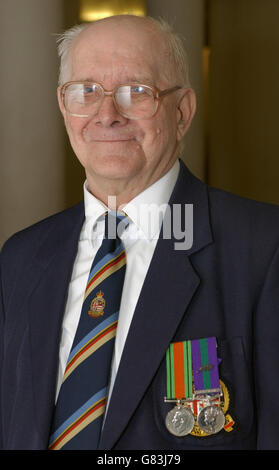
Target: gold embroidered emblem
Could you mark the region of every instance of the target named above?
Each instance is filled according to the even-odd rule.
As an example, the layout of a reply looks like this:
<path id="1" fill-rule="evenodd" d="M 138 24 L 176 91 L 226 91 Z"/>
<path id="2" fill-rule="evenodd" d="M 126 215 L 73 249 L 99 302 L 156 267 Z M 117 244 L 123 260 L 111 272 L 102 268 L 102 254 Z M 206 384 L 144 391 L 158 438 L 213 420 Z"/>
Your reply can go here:
<path id="1" fill-rule="evenodd" d="M 90 310 L 88 312 L 89 316 L 96 318 L 103 315 L 106 303 L 103 292 L 99 291 L 96 296 L 91 302 L 90 306 Z"/>

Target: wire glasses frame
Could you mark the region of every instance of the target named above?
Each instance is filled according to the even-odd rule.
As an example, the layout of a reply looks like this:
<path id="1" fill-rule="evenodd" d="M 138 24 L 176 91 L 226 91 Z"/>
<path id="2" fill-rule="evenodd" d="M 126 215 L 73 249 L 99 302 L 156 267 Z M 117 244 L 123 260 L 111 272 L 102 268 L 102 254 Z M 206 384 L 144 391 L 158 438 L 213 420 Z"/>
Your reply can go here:
<path id="1" fill-rule="evenodd" d="M 72 115 L 78 117 L 89 117 L 98 114 L 98 112 L 105 96 L 111 96 L 113 100 L 114 105 L 119 114 L 129 119 L 147 119 L 151 118 L 155 115 L 158 110 L 160 101 L 163 97 L 180 89 L 185 88 L 181 86 L 175 86 L 164 90 L 160 90 L 152 86 L 136 83 L 131 83 L 120 85 L 116 87 L 112 90 L 105 90 L 102 85 L 98 83 L 87 81 L 69 81 L 60 87 L 60 91 L 63 105 L 66 110 Z M 86 114 L 80 113 L 75 113 L 70 110 L 66 99 L 67 91 L 72 85 L 82 85 L 83 89 L 87 87 L 99 87 L 99 90 L 101 90 L 101 94 L 100 98 L 98 102 L 98 109 L 94 112 Z M 146 114 L 146 116 L 133 115 L 128 112 L 125 112 L 121 107 L 116 97 L 120 89 L 125 88 L 123 87 L 143 88 L 147 96 L 153 100 L 153 109 L 150 108 L 149 113 Z"/>

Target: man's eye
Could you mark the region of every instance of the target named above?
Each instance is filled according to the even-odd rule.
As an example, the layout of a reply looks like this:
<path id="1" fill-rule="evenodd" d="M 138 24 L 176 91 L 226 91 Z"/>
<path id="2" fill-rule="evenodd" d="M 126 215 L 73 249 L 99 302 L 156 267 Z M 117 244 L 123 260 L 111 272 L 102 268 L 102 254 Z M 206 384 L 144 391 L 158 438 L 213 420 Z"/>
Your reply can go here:
<path id="1" fill-rule="evenodd" d="M 145 91 L 144 87 L 140 86 L 134 86 L 132 87 L 131 88 L 131 92 L 137 94 L 141 94 L 145 92 Z"/>
<path id="2" fill-rule="evenodd" d="M 95 90 L 94 87 L 90 86 L 92 87 L 84 87 L 84 94 L 86 95 L 94 93 Z"/>

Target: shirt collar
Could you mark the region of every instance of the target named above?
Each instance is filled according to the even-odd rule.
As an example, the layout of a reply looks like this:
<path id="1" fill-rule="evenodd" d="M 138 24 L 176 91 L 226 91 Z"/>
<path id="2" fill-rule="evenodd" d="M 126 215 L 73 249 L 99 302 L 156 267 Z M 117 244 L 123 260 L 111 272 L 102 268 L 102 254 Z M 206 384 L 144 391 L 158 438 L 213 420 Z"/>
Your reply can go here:
<path id="1" fill-rule="evenodd" d="M 138 195 L 126 205 L 121 207 L 121 210 L 125 212 L 136 226 L 143 234 L 145 238 L 151 240 L 157 237 L 160 231 L 162 219 L 177 179 L 180 167 L 179 161 L 177 159 L 173 166 L 166 175 L 161 178 L 152 185 Z M 83 187 L 84 193 L 85 217 L 85 234 L 88 239 L 92 239 L 92 234 L 93 228 L 96 222 L 108 209 L 106 205 L 99 200 L 89 191 L 88 183 L 86 179 Z"/>
<path id="2" fill-rule="evenodd" d="M 101 218 L 105 213 L 108 209 L 107 206 L 98 199 L 90 192 L 87 180 L 85 180 L 83 187 L 84 196 L 85 218 L 85 223 L 82 230 L 81 235 L 81 239 L 84 238 L 88 239 L 90 242 L 94 238 L 103 237 L 103 233 L 99 233 L 100 226 L 95 227 L 97 220 Z"/>
<path id="3" fill-rule="evenodd" d="M 138 195 L 131 201 L 122 208 L 122 209 L 141 230 L 147 239 L 152 240 L 158 236 L 161 228 L 162 218 L 164 214 L 172 192 L 176 183 L 180 167 L 179 161 L 177 159 L 176 162 L 166 175 L 161 178 L 152 185 Z"/>

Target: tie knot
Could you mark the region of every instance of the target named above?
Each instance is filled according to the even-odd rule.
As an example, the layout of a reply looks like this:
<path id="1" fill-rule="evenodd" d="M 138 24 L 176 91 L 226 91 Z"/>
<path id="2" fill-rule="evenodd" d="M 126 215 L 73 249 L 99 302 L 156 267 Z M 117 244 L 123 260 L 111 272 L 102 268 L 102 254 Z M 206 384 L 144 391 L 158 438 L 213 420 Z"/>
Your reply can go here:
<path id="1" fill-rule="evenodd" d="M 129 219 L 127 215 L 123 212 L 119 212 L 109 211 L 111 212 L 106 212 L 105 217 L 105 238 L 112 239 L 121 238 L 122 235 L 126 228 L 129 224 Z"/>

